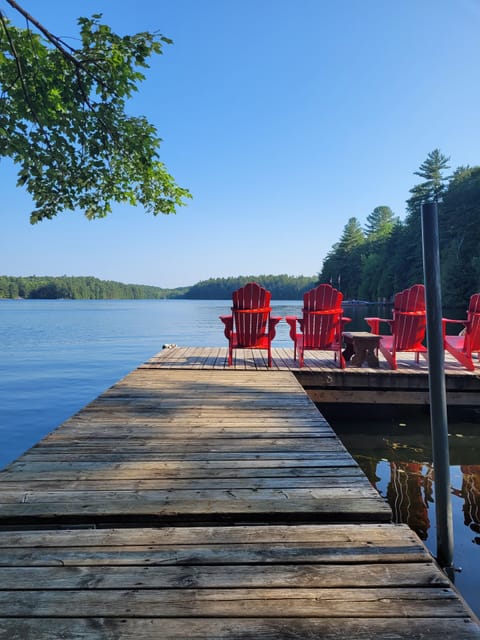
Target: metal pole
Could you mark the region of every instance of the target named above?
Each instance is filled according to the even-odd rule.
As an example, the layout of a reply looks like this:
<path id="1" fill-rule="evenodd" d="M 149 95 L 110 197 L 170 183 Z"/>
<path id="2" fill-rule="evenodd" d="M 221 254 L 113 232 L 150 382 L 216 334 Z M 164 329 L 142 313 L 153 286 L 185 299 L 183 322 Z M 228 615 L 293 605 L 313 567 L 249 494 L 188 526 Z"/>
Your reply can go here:
<path id="1" fill-rule="evenodd" d="M 435 498 L 437 541 L 437 560 L 444 569 L 453 569 L 453 540 L 452 517 L 450 494 L 450 477 L 447 408 L 445 383 L 441 293 L 437 202 L 421 205 L 423 262 L 426 299 L 428 364 L 429 372 L 430 410 L 434 474 L 435 472 Z"/>

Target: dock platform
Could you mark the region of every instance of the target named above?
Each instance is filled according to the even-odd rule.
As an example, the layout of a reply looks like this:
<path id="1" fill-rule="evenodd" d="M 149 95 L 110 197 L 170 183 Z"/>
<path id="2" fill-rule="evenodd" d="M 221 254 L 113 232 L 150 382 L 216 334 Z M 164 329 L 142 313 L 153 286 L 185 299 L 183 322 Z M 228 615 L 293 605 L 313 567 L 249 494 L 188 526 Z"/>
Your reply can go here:
<path id="1" fill-rule="evenodd" d="M 0 640 L 78 640 L 239 639 L 285 640 L 318 638 L 363 640 L 379 638 L 480 638 L 479 622 L 416 536 L 407 526 L 391 524 L 391 509 L 370 484 L 291 371 L 155 366 L 150 362 L 125 377 L 0 472 Z"/>
<path id="2" fill-rule="evenodd" d="M 390 404 L 429 405 L 428 361 L 422 356 L 417 364 L 414 353 L 397 353 L 398 369 L 392 370 L 380 354 L 379 368 L 372 368 L 365 365 L 358 367 L 347 364 L 346 369 L 340 369 L 331 352 L 321 351 L 306 351 L 304 367 L 300 368 L 294 359 L 292 348 L 272 348 L 272 371 L 287 371 L 292 372 L 313 401 L 320 404 Z M 175 346 L 168 349 L 164 349 L 143 364 L 142 368 L 181 369 L 234 370 L 263 371 L 268 370 L 265 351 L 250 349 L 236 351 L 233 367 L 227 367 L 227 347 L 189 347 Z M 463 406 L 480 407 L 480 361 L 475 371 L 469 371 L 450 355 L 445 353 L 445 376 L 447 401 L 450 406 Z"/>
<path id="3" fill-rule="evenodd" d="M 406 525 L 347 524 L 343 525 L 267 526 L 93 529 L 54 531 L 0 532 L 0 559 L 2 566 L 2 584 L 0 592 L 0 640 L 188 640 L 247 640 L 304 640 L 441 639 L 471 640 L 480 636 L 479 627 L 423 546 Z"/>
<path id="4" fill-rule="evenodd" d="M 150 523 L 161 525 L 182 522 L 192 524 L 263 522 L 294 522 L 390 521 L 390 508 L 372 487 L 326 421 L 292 375 L 286 372 L 159 370 L 138 369 L 116 384 L 7 467 L 0 475 L 0 525 L 25 524 L 61 524 Z"/>

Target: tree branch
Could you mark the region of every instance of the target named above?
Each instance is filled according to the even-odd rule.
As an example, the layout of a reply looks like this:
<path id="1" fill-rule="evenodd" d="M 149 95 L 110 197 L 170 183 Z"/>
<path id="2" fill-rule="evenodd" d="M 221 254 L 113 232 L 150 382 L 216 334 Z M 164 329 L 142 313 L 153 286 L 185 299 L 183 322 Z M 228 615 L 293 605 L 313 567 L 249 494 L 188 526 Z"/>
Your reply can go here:
<path id="1" fill-rule="evenodd" d="M 75 52 L 75 49 L 50 32 L 30 14 L 25 10 L 14 0 L 6 0 L 8 4 L 23 16 L 37 28 L 66 58 L 76 65 L 79 63 L 74 56 L 69 52 Z"/>
<path id="2" fill-rule="evenodd" d="M 22 91 L 33 118 L 37 124 L 44 137 L 47 147 L 50 148 L 49 137 L 38 117 L 37 111 L 31 101 L 27 86 L 26 86 L 19 57 L 16 51 L 15 46 L 7 26 L 3 12 L 0 12 L 0 22 L 1 22 L 11 49 L 15 62 L 19 79 L 22 87 Z"/>
<path id="3" fill-rule="evenodd" d="M 109 92 L 111 89 L 104 81 L 89 70 L 83 62 L 75 57 L 77 50 L 69 45 L 60 38 L 53 34 L 47 29 L 36 19 L 19 5 L 15 0 L 6 0 L 8 4 L 24 17 L 27 21 L 32 23 L 59 52 L 70 62 L 77 68 L 77 76 L 79 76 L 78 70 L 80 69 L 92 78 L 96 82 Z"/>

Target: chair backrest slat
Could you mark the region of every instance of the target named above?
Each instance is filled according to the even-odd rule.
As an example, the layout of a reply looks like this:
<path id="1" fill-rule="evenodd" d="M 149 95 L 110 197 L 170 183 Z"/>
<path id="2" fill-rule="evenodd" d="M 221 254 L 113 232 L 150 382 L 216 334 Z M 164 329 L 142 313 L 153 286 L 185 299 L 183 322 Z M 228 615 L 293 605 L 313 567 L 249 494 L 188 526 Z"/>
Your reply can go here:
<path id="1" fill-rule="evenodd" d="M 268 323 L 271 309 L 270 307 L 271 293 L 256 283 L 252 282 L 232 293 L 232 299 L 233 303 L 232 310 L 235 331 L 237 335 L 237 342 L 239 346 L 248 347 L 253 347 L 258 343 L 259 339 L 266 335 L 268 330 Z"/>
<path id="2" fill-rule="evenodd" d="M 252 309 L 269 307 L 271 298 L 271 293 L 256 283 L 252 282 L 232 293 L 233 309 Z"/>
<path id="3" fill-rule="evenodd" d="M 425 337 L 426 325 L 425 294 L 424 285 L 417 284 L 395 295 L 394 300 L 392 332 L 395 340 L 395 349 L 398 351 L 413 350 L 421 345 Z"/>
<path id="4" fill-rule="evenodd" d="M 418 312 L 425 311 L 425 290 L 423 284 L 416 284 L 409 288 L 396 294 L 394 298 L 394 312 L 397 311 L 413 312 L 418 311 Z"/>
<path id="5" fill-rule="evenodd" d="M 303 297 L 304 304 L 303 306 L 304 310 L 312 311 L 329 310 L 337 308 L 340 308 L 343 300 L 343 294 L 339 291 L 328 284 L 322 284 L 305 293 Z"/>
<path id="6" fill-rule="evenodd" d="M 303 333 L 304 347 L 315 349 L 329 348 L 332 344 L 340 339 L 341 321 L 343 310 L 341 306 L 343 299 L 343 294 L 339 291 L 328 284 L 321 284 L 304 294 L 303 321 Z"/>

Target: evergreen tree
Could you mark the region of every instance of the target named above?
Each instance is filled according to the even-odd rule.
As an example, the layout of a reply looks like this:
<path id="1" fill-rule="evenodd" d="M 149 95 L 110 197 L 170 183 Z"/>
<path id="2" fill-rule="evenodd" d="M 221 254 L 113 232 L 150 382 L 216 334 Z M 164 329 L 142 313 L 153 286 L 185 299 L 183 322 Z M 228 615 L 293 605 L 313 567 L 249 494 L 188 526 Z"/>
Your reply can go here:
<path id="1" fill-rule="evenodd" d="M 357 217 L 351 217 L 348 221 L 343 230 L 342 235 L 338 243 L 334 245 L 324 261 L 320 275 L 321 282 L 329 282 L 343 292 L 345 298 L 355 299 L 359 297 L 359 289 L 361 277 L 362 249 L 365 243 L 365 236 Z"/>
<path id="2" fill-rule="evenodd" d="M 365 236 L 357 217 L 351 217 L 348 221 L 343 230 L 338 246 L 339 251 L 347 253 L 360 246 L 365 242 Z"/>
<path id="3" fill-rule="evenodd" d="M 443 297 L 449 304 L 462 306 L 467 304 L 470 296 L 474 293 L 480 291 L 480 258 L 479 254 L 480 234 L 480 167 L 471 168 L 467 167 L 461 167 L 456 170 L 448 187 L 444 194 L 443 201 L 439 210 L 439 228 L 441 251 L 441 258 L 443 289 Z"/>
<path id="4" fill-rule="evenodd" d="M 398 218 L 395 217 L 391 208 L 387 206 L 378 206 L 367 216 L 365 228 L 365 232 L 367 240 L 376 240 L 390 235 L 394 227 L 398 222 Z"/>
<path id="5" fill-rule="evenodd" d="M 404 223 L 395 218 L 388 207 L 378 207 L 368 216 L 363 241 L 355 218 L 349 220 L 338 243 L 333 246 L 324 261 L 320 275 L 320 281 L 336 283 L 337 274 L 341 274 L 343 291 L 350 297 L 372 300 L 391 299 L 395 293 L 418 282 L 423 282 L 423 271 L 421 238 L 420 203 L 439 199 L 439 223 L 443 300 L 445 306 L 457 306 L 466 307 L 470 296 L 480 290 L 480 224 L 480 167 L 459 166 L 448 179 L 444 175 L 449 159 L 437 149 L 431 152 L 415 174 L 426 180 L 409 190 L 412 195 L 408 202 L 408 214 Z M 356 285 L 358 293 L 352 293 Z"/>
<path id="6" fill-rule="evenodd" d="M 365 229 L 366 239 L 362 261 L 362 274 L 359 295 L 361 299 L 373 300 L 382 299 L 390 295 L 388 283 L 392 280 L 386 277 L 386 273 L 389 255 L 387 251 L 388 241 L 399 221 L 394 215 L 390 207 L 386 206 L 377 206 L 367 217 Z"/>
<path id="7" fill-rule="evenodd" d="M 413 187 L 410 191 L 412 195 L 407 201 L 407 208 L 409 215 L 420 216 L 420 206 L 423 202 L 432 201 L 439 201 L 445 189 L 445 185 L 448 177 L 443 174 L 449 167 L 448 163 L 450 159 L 441 153 L 439 149 L 435 149 L 428 154 L 426 159 L 413 174 L 425 179 L 423 182 Z"/>
<path id="8" fill-rule="evenodd" d="M 423 282 L 422 236 L 420 208 L 422 203 L 432 201 L 438 201 L 445 190 L 448 178 L 444 175 L 444 171 L 449 168 L 449 158 L 442 154 L 439 149 L 435 149 L 427 155 L 426 159 L 414 173 L 425 180 L 410 189 L 411 196 L 407 201 L 407 216 L 405 222 L 405 233 L 403 239 L 404 243 L 398 250 L 400 254 L 396 257 L 402 262 L 406 286 L 419 282 Z"/>

